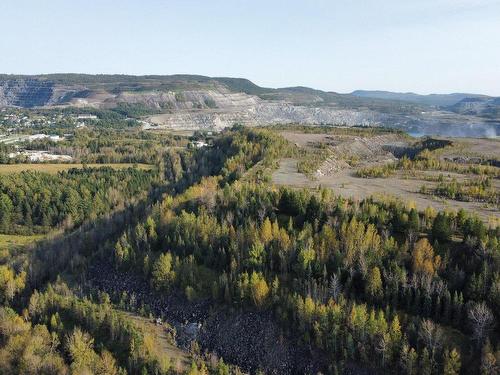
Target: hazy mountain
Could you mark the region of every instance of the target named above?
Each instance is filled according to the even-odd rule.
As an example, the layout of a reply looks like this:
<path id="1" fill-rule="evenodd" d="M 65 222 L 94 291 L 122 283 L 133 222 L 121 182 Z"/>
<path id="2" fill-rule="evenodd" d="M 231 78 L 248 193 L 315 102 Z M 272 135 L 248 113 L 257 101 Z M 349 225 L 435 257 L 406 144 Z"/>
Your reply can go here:
<path id="1" fill-rule="evenodd" d="M 483 95 L 463 93 L 439 94 L 420 95 L 413 93 L 403 93 L 384 91 L 378 91 L 356 90 L 350 94 L 359 97 L 403 101 L 423 105 L 439 107 L 444 107 L 451 106 L 467 98 L 488 98 L 487 96 Z"/>
<path id="2" fill-rule="evenodd" d="M 448 107 L 449 110 L 460 114 L 477 116 L 494 119 L 500 119 L 500 97 L 492 98 L 494 97 L 480 97 L 472 98 L 468 97 L 461 100 L 453 105 Z"/>

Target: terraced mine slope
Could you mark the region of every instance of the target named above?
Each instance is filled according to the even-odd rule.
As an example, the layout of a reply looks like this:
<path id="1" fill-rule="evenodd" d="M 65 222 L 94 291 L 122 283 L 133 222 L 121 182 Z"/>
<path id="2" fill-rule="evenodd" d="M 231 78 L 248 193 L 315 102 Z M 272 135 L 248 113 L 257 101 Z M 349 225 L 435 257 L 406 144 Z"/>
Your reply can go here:
<path id="1" fill-rule="evenodd" d="M 254 125 L 299 123 L 304 124 L 367 125 L 376 126 L 380 125 L 403 129 L 415 133 L 455 136 L 495 136 L 500 133 L 500 120 L 492 106 L 497 102 L 491 99 L 488 109 L 488 117 L 484 117 L 482 112 L 455 110 L 455 107 L 438 107 L 420 103 L 327 92 L 301 87 L 274 89 L 260 87 L 245 79 L 219 78 L 185 75 L 159 76 L 85 75 L 65 74 L 61 75 L 27 76 L 0 76 L 0 106 L 43 107 L 71 106 L 78 107 L 113 108 L 125 104 L 136 111 L 147 127 L 186 129 L 222 129 L 236 123 Z"/>

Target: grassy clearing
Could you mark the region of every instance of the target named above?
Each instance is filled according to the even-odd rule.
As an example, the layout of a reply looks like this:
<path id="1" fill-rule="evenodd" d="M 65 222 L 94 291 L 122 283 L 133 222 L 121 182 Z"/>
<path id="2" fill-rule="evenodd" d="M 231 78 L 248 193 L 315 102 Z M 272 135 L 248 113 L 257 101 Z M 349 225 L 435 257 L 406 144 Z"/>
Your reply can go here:
<path id="1" fill-rule="evenodd" d="M 166 355 L 170 359 L 173 369 L 179 373 L 188 369 L 191 364 L 191 359 L 189 353 L 180 349 L 172 343 L 165 326 L 155 324 L 149 319 L 127 312 L 126 315 L 146 333 L 147 333 L 153 337 L 155 342 L 155 347 L 160 350 L 162 354 Z"/>
<path id="2" fill-rule="evenodd" d="M 0 249 L 8 249 L 25 246 L 38 240 L 42 239 L 45 235 L 33 235 L 29 236 L 25 235 L 12 235 L 0 234 Z"/>
<path id="3" fill-rule="evenodd" d="M 18 173 L 24 171 L 38 171 L 53 174 L 73 168 L 83 168 L 84 164 L 58 163 L 51 164 L 41 163 L 35 163 L 33 164 L 4 164 L 0 165 L 0 175 L 7 174 Z M 106 164 L 85 164 L 86 167 L 93 168 L 110 167 L 116 169 L 124 169 L 135 166 L 140 169 L 145 170 L 150 170 L 153 166 L 148 164 L 117 163 L 116 163 L 110 163 Z"/>

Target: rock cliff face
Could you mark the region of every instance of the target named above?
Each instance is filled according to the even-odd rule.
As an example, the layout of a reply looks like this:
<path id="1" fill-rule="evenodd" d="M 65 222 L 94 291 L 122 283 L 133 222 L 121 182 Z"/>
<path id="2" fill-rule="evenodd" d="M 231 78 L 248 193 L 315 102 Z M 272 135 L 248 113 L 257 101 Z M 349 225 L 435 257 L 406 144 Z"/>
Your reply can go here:
<path id="1" fill-rule="evenodd" d="M 301 92 L 289 90 L 273 93 L 277 99 L 266 99 L 256 95 L 242 91 L 237 91 L 228 84 L 215 81 L 193 88 L 184 83 L 184 87 L 164 87 L 160 85 L 149 85 L 121 90 L 120 86 L 101 88 L 95 85 L 86 86 L 82 84 L 73 85 L 63 84 L 43 79 L 31 78 L 27 79 L 18 78 L 0 81 L 0 106 L 7 105 L 24 107 L 68 105 L 82 107 L 113 108 L 121 103 L 136 104 L 161 113 L 147 118 L 153 125 L 176 128 L 223 128 L 238 123 L 250 125 L 258 125 L 275 123 L 332 124 L 353 125 L 380 125 L 385 116 L 369 109 L 352 110 L 347 108 L 339 108 L 334 102 L 324 106 L 323 99 L 316 95 L 305 95 Z M 252 92 L 257 91 L 254 86 Z"/>
<path id="2" fill-rule="evenodd" d="M 288 123 L 386 126 L 408 130 L 415 133 L 469 136 L 496 136 L 500 134 L 500 119 L 494 117 L 482 118 L 477 113 L 486 106 L 482 98 L 470 103 L 465 100 L 458 107 L 439 110 L 419 104 L 385 99 L 369 98 L 323 91 L 300 87 L 277 89 L 262 88 L 245 79 L 221 78 L 182 75 L 170 76 L 102 76 L 80 75 L 12 76 L 0 75 L 0 106 L 37 107 L 72 106 L 78 107 L 113 108 L 123 103 L 135 105 L 155 114 L 141 118 L 151 126 L 188 129 L 220 129 L 237 123 L 247 125 L 284 124 Z M 487 108 L 498 104 L 493 97 L 493 102 L 488 101 Z"/>
<path id="3" fill-rule="evenodd" d="M 359 111 L 332 108 L 301 106 L 283 103 L 259 101 L 255 104 L 249 105 L 238 105 L 234 103 L 225 107 L 219 106 L 215 109 L 180 110 L 168 113 L 150 116 L 149 121 L 156 126 L 188 128 L 194 129 L 212 127 L 218 129 L 237 124 L 248 125 L 285 124 L 289 123 L 310 124 L 334 124 L 350 126 L 363 125 L 382 125 L 385 116 L 369 110 Z"/>
<path id="4" fill-rule="evenodd" d="M 53 95 L 53 83 L 46 81 L 42 81 L 35 79 L 12 79 L 10 80 L 0 80 L 0 106 L 16 106 L 29 108 L 36 106 L 42 106 L 48 103 Z"/>

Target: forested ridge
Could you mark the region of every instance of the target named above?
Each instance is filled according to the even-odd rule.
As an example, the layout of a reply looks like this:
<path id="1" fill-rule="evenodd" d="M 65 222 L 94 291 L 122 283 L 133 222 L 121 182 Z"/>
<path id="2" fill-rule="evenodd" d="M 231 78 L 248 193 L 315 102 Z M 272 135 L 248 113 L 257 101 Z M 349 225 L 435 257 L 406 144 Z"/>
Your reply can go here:
<path id="1" fill-rule="evenodd" d="M 278 190 L 239 184 L 218 189 L 215 181 L 206 179 L 201 186 L 191 188 L 182 196 L 165 200 L 155 219 L 151 218 L 133 231 L 125 233 L 115 245 L 114 260 L 120 267 L 129 267 L 145 273 L 155 287 L 164 290 L 179 286 L 190 297 L 209 294 L 218 302 L 245 307 L 273 308 L 286 330 L 298 329 L 304 342 L 324 350 L 338 360 L 357 361 L 407 373 L 442 373 L 449 366 L 459 367 L 460 355 L 465 369 L 487 367 L 493 352 L 491 340 L 496 345 L 494 323 L 498 309 L 500 284 L 496 254 L 499 250 L 499 230 L 489 231 L 482 222 L 461 212 L 457 216 L 428 211 L 420 213 L 396 203 L 382 204 L 368 200 L 356 205 L 328 195 L 328 191 L 313 193 L 284 189 Z M 330 370 L 340 372 L 339 361 Z M 461 241 L 451 241 L 451 235 L 460 236 Z"/>
<path id="2" fill-rule="evenodd" d="M 275 166 L 278 158 L 297 154 L 297 149 L 271 130 L 235 127 L 215 137 L 211 146 L 198 149 L 170 149 L 165 152 L 158 169 L 163 175 L 165 194 L 136 204 L 147 209 L 126 207 L 121 217 L 102 219 L 103 241 L 99 235 L 99 225 L 87 232 L 85 226 L 73 233 L 75 240 L 47 243 L 26 256 L 0 264 L 0 298 L 4 306 L 0 312 L 0 373 L 27 373 L 164 374 L 177 372 L 175 365 L 159 353 L 148 334 L 131 325 L 119 310 L 124 308 L 147 316 L 152 306 L 138 306 L 131 297 L 109 291 L 86 291 L 84 282 L 88 268 L 101 263 L 111 264 L 115 271 L 140 277 L 148 282 L 152 291 L 159 294 L 182 293 L 188 301 L 208 300 L 211 305 L 228 309 L 228 313 L 242 311 L 268 312 L 282 329 L 283 337 L 321 358 L 321 373 L 349 373 L 440 374 L 498 374 L 498 324 L 500 301 L 500 228 L 492 228 L 466 211 L 450 212 L 418 211 L 413 205 L 389 199 L 348 200 L 335 196 L 329 189 L 301 190 L 270 185 L 267 171 Z M 130 198 L 154 185 L 148 171 L 90 171 L 68 171 L 54 178 L 64 178 L 65 188 L 74 190 L 84 203 L 85 188 L 93 201 L 100 194 L 90 187 L 122 186 L 124 196 Z M 29 173 L 2 182 L 2 195 L 17 203 L 14 185 L 28 197 L 42 194 L 32 187 L 42 185 L 49 190 L 59 181 Z M 203 342 L 201 350 L 193 350 L 193 365 L 184 372 L 191 374 L 212 374 L 240 373 L 240 369 L 203 354 Z M 53 194 L 58 209 L 50 214 L 54 226 L 70 214 L 72 219 L 93 217 L 91 212 L 67 212 L 60 192 Z M 25 223 L 25 217 L 17 216 L 15 203 L 9 220 Z M 257 363 L 243 370 L 272 372 Z M 33 225 L 40 225 L 43 215 L 33 216 Z M 37 199 L 32 212 L 42 212 Z"/>

